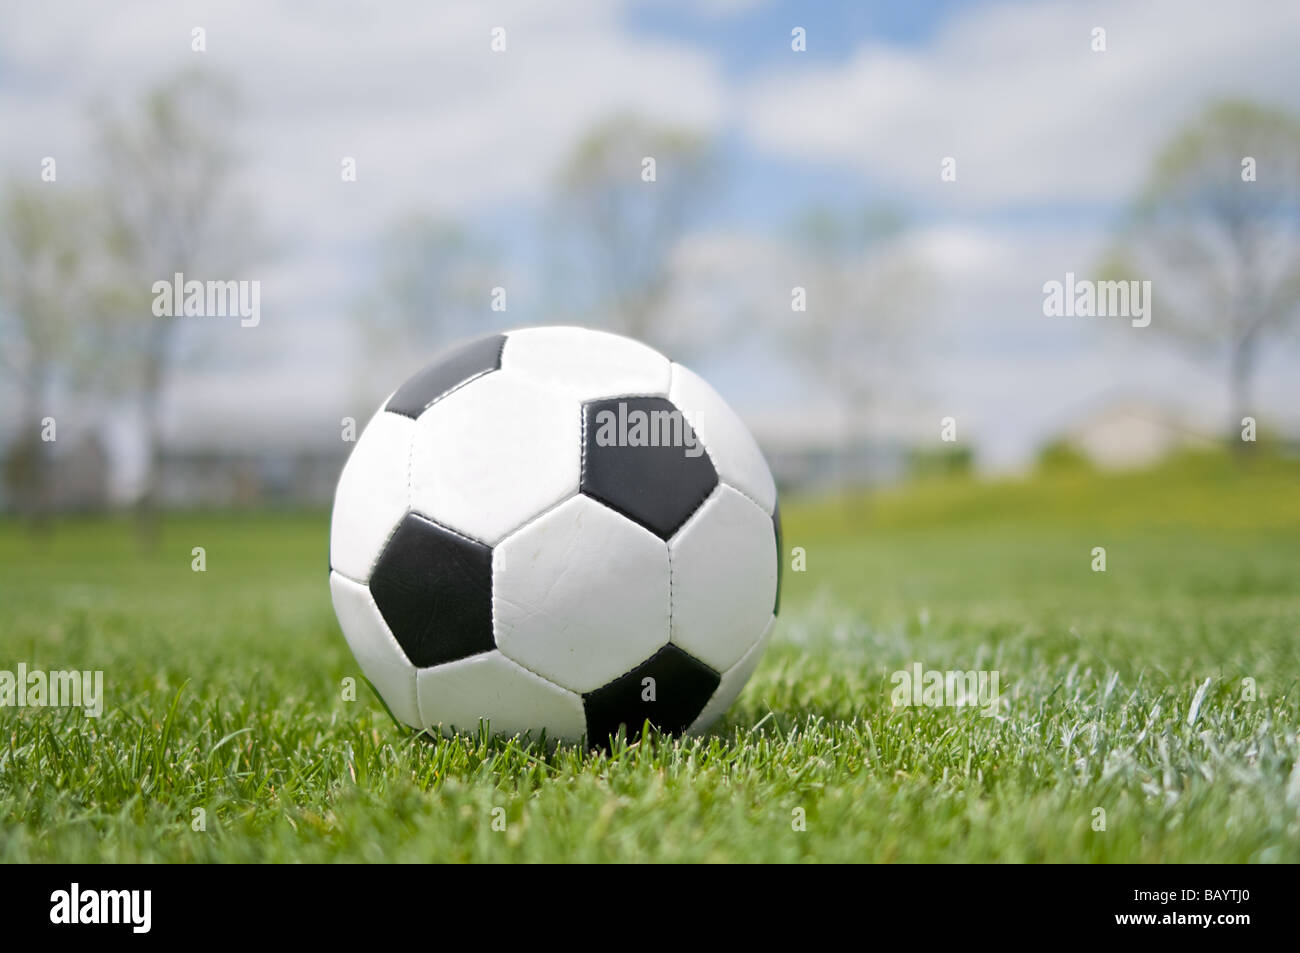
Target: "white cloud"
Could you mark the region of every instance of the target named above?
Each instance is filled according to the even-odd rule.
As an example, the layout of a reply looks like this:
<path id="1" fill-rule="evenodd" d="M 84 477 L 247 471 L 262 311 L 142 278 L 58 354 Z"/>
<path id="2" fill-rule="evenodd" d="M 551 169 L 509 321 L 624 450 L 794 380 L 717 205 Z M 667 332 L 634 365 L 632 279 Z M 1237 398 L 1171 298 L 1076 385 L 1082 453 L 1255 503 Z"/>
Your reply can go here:
<path id="1" fill-rule="evenodd" d="M 867 43 L 845 62 L 825 66 L 801 58 L 781 75 L 760 78 L 744 95 L 743 120 L 752 139 L 763 149 L 799 159 L 836 162 L 860 170 L 865 178 L 903 187 L 936 203 L 983 207 L 1004 203 L 1124 201 L 1145 175 L 1153 153 L 1173 129 L 1212 97 L 1231 94 L 1300 107 L 1300 5 L 1246 0 L 1240 3 L 1110 0 L 1086 4 L 1003 3 L 968 8 L 948 19 L 930 41 L 915 49 Z M 941 158 L 957 158 L 957 183 L 940 182 Z M 1099 25 L 1107 30 L 1107 52 L 1091 52 L 1091 30 Z"/>
<path id="2" fill-rule="evenodd" d="M 244 92 L 249 113 L 236 134 L 272 224 L 293 227 L 310 214 L 315 238 L 355 232 L 418 205 L 451 214 L 481 209 L 487 203 L 536 199 L 579 134 L 606 115 L 627 111 L 704 130 L 718 125 L 726 109 L 726 87 L 710 56 L 683 45 L 632 36 L 620 24 L 620 4 L 590 0 L 548 6 L 519 0 L 488 5 L 466 1 L 364 7 L 353 3 L 314 4 L 308 16 L 293 4 L 248 2 L 177 6 L 154 3 L 19 5 L 0 14 L 0 112 L 6 131 L 0 161 L 24 171 L 51 152 L 78 160 L 87 155 L 92 129 L 85 105 L 97 96 L 129 101 L 151 84 L 186 66 L 202 66 L 229 75 Z M 338 172 L 343 155 L 356 156 L 365 203 L 348 204 Z M 190 51 L 190 30 L 206 28 L 207 53 Z M 507 52 L 490 50 L 490 30 L 506 29 Z"/>

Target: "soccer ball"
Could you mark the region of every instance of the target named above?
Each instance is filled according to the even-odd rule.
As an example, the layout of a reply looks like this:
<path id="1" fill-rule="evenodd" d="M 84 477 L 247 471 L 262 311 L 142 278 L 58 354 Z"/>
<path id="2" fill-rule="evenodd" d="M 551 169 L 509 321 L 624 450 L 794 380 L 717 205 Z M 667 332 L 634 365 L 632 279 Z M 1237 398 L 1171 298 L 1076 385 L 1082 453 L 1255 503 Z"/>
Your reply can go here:
<path id="1" fill-rule="evenodd" d="M 606 744 L 622 725 L 635 738 L 646 721 L 665 732 L 702 731 L 731 705 L 759 662 L 778 609 L 780 526 L 775 485 L 763 456 L 745 426 L 716 392 L 693 372 L 626 337 L 573 327 L 542 327 L 482 337 L 454 347 L 402 384 L 369 422 L 340 475 L 332 517 L 330 560 L 332 597 L 341 628 L 362 670 L 397 719 L 428 732 L 477 731 L 482 721 L 495 733 Z"/>

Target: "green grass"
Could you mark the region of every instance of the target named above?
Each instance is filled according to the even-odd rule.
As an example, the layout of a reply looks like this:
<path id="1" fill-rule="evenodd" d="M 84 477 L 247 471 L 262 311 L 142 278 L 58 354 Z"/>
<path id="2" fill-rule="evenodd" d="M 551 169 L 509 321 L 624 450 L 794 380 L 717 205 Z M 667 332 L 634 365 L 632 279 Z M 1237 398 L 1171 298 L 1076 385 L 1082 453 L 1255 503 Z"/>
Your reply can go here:
<path id="1" fill-rule="evenodd" d="M 327 520 L 323 514 L 203 514 L 170 520 L 155 554 L 140 556 L 127 525 L 116 521 L 65 523 L 40 547 L 12 524 L 0 524 L 0 668 L 103 669 L 108 707 L 98 720 L 73 710 L 0 708 L 0 861 L 438 861 L 445 860 L 870 861 L 1300 861 L 1300 741 L 1300 465 L 1272 461 L 1245 468 L 1208 456 L 1129 476 L 1064 474 L 1011 484 L 936 483 L 849 502 L 785 503 L 786 546 L 806 549 L 807 571 L 787 573 L 782 615 L 773 645 L 741 699 L 709 738 L 679 742 L 655 738 L 600 754 L 473 737 L 432 742 L 397 728 L 363 682 L 356 702 L 342 700 L 341 682 L 358 673 L 332 616 L 325 573 Z M 892 707 L 890 674 L 916 661 L 931 669 L 996 669 L 1005 698 L 994 718 L 970 709 Z M 206 547 L 208 572 L 191 572 L 191 547 Z M 1093 546 L 1107 548 L 1107 573 L 1091 572 Z M 206 811 L 206 831 L 192 831 L 193 809 Z M 1095 808 L 1106 811 L 1106 830 L 1093 830 Z M 493 830 L 494 808 L 504 811 L 505 831 Z M 806 831 L 792 829 L 797 808 L 806 816 Z"/>

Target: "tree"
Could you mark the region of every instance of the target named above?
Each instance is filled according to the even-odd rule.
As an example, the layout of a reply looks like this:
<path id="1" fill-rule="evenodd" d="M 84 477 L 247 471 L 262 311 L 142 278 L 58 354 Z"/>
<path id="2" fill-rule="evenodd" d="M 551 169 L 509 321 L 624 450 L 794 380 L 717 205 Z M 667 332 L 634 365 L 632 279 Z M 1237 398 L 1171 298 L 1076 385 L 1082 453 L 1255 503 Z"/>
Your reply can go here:
<path id="1" fill-rule="evenodd" d="M 682 343 L 681 328 L 673 328 L 662 309 L 672 285 L 671 252 L 707 192 L 711 179 L 711 161 L 707 141 L 694 133 L 625 116 L 601 122 L 580 141 L 559 174 L 556 196 L 557 229 L 550 239 L 560 255 L 569 279 L 562 298 L 567 312 L 587 315 L 590 321 L 665 349 Z"/>
<path id="2" fill-rule="evenodd" d="M 100 129 L 106 176 L 103 199 L 108 217 L 106 244 L 112 268 L 105 297 L 107 317 L 115 323 L 112 337 L 120 346 L 114 357 L 123 374 L 120 382 L 136 396 L 141 414 L 147 469 L 139 510 L 146 535 L 153 536 L 157 500 L 165 402 L 177 349 L 178 318 L 152 313 L 152 285 L 177 273 L 201 280 L 230 277 L 256 243 L 251 216 L 234 189 L 236 158 L 229 145 L 239 104 L 232 88 L 201 73 L 186 72 L 148 92 L 139 110 L 125 115 L 108 110 Z"/>
<path id="3" fill-rule="evenodd" d="M 418 212 L 394 224 L 377 242 L 378 264 L 376 280 L 354 308 L 363 341 L 362 349 L 369 362 L 383 364 L 382 380 L 400 380 L 428 362 L 430 355 L 454 339 L 486 333 L 498 323 L 493 320 L 492 291 L 505 283 L 494 279 L 495 259 L 492 250 L 458 224 Z M 369 401 L 378 397 L 369 392 L 359 395 Z"/>
<path id="4" fill-rule="evenodd" d="M 903 359 L 925 306 L 923 262 L 908 248 L 904 220 L 890 208 L 872 207 L 854 214 L 820 207 L 809 210 L 794 225 L 797 276 L 803 293 L 802 311 L 794 300 L 781 326 L 788 354 L 834 399 L 841 421 L 838 455 L 842 464 L 854 441 L 860 441 L 871 428 L 870 415 L 889 395 L 912 386 L 913 367 Z"/>
<path id="5" fill-rule="evenodd" d="M 0 210 L 0 355 L 19 393 L 19 433 L 7 451 L 4 478 L 18 508 L 39 528 L 48 516 L 51 473 L 50 443 L 43 438 L 42 418 L 50 416 L 56 383 L 77 373 L 77 323 L 88 318 L 87 276 L 89 255 L 86 238 L 86 202 L 47 184 L 11 186 Z"/>
<path id="6" fill-rule="evenodd" d="M 1213 104 L 1159 152 L 1148 180 L 1103 268 L 1108 277 L 1151 280 L 1158 307 L 1151 324 L 1201 357 L 1221 360 L 1226 374 L 1231 432 L 1235 438 L 1253 402 L 1252 386 L 1262 343 L 1296 323 L 1300 304 L 1300 121 L 1286 112 L 1246 102 L 1224 101 Z"/>

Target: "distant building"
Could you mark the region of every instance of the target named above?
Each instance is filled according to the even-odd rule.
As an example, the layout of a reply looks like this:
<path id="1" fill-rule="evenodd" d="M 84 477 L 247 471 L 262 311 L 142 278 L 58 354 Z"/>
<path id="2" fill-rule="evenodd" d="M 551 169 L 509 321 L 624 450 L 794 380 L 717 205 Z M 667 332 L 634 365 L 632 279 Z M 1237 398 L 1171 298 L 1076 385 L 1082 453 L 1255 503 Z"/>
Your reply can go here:
<path id="1" fill-rule="evenodd" d="M 1064 441 L 1082 453 L 1097 466 L 1106 469 L 1134 469 L 1151 465 L 1178 450 L 1190 448 L 1209 449 L 1218 442 L 1216 437 L 1193 425 L 1177 413 L 1150 403 L 1127 401 L 1108 405 L 1088 413 L 1065 431 Z"/>

